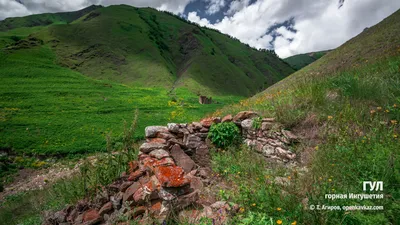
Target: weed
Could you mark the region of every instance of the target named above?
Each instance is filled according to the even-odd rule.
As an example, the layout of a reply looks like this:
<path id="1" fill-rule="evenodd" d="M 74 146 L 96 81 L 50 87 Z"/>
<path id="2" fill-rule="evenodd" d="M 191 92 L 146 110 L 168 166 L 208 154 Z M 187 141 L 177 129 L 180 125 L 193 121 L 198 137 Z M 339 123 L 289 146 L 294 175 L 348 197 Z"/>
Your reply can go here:
<path id="1" fill-rule="evenodd" d="M 228 122 L 224 123 L 214 124 L 210 128 L 208 136 L 214 145 L 215 144 L 217 147 L 221 148 L 225 148 L 236 144 L 241 141 L 240 140 L 240 132 L 238 127 L 232 122 Z"/>

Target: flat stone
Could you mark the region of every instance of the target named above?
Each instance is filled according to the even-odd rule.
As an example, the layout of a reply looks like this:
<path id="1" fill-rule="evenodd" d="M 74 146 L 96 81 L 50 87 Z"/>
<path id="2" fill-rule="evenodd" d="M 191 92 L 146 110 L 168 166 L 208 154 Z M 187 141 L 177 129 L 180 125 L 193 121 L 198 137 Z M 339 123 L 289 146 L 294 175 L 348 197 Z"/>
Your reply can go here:
<path id="1" fill-rule="evenodd" d="M 148 138 L 147 141 L 148 143 L 152 143 L 165 144 L 167 143 L 166 139 L 160 138 Z"/>
<path id="2" fill-rule="evenodd" d="M 272 146 L 268 144 L 266 144 L 265 146 L 264 144 L 263 150 L 262 148 L 264 156 L 269 156 L 275 154 L 275 147 Z"/>
<path id="3" fill-rule="evenodd" d="M 261 125 L 261 129 L 262 131 L 266 131 L 272 129 L 274 127 L 274 123 L 270 122 L 262 122 Z"/>
<path id="4" fill-rule="evenodd" d="M 133 183 L 128 189 L 127 189 L 123 195 L 123 202 L 130 201 L 132 201 L 133 200 L 133 196 L 136 191 L 141 187 L 141 184 L 138 182 Z"/>
<path id="5" fill-rule="evenodd" d="M 135 181 L 140 178 L 140 177 L 144 175 L 145 171 L 143 170 L 138 170 L 134 172 L 129 175 L 128 180 L 129 181 Z"/>
<path id="6" fill-rule="evenodd" d="M 196 203 L 196 202 L 199 198 L 199 192 L 197 191 L 195 191 L 186 195 L 180 196 L 176 199 L 173 202 L 174 209 L 181 210 Z"/>
<path id="7" fill-rule="evenodd" d="M 250 119 L 258 116 L 258 114 L 256 112 L 252 111 L 241 111 L 243 112 L 239 112 L 233 119 L 233 121 L 242 121 L 246 119 Z"/>
<path id="8" fill-rule="evenodd" d="M 263 117 L 262 122 L 275 122 L 275 118 L 264 118 Z"/>
<path id="9" fill-rule="evenodd" d="M 154 158 L 160 159 L 165 158 L 170 156 L 168 152 L 162 149 L 156 149 L 158 150 L 153 150 L 149 155 Z"/>
<path id="10" fill-rule="evenodd" d="M 195 166 L 195 162 L 181 149 L 179 145 L 174 145 L 170 151 L 172 157 L 178 166 L 182 167 L 185 172 L 186 173 L 190 172 L 194 167 Z"/>
<path id="11" fill-rule="evenodd" d="M 144 153 L 149 153 L 154 150 L 161 149 L 166 149 L 167 147 L 167 145 L 158 143 L 144 143 L 140 146 L 139 150 Z"/>
<path id="12" fill-rule="evenodd" d="M 182 167 L 176 166 L 160 166 L 156 168 L 155 168 L 154 172 L 162 187 L 180 187 L 189 184 L 189 180 L 184 177 L 184 171 Z"/>
<path id="13" fill-rule="evenodd" d="M 185 141 L 185 145 L 189 148 L 193 149 L 199 147 L 201 144 L 201 138 L 193 134 L 190 134 L 187 138 L 186 143 Z"/>
<path id="14" fill-rule="evenodd" d="M 157 136 L 157 133 L 162 132 L 168 132 L 168 128 L 164 126 L 149 126 L 145 128 L 145 134 L 146 138 L 152 138 Z"/>
<path id="15" fill-rule="evenodd" d="M 99 214 L 97 210 L 93 209 L 89 209 L 89 210 L 83 213 L 82 222 L 86 225 L 92 225 L 97 223 L 101 221 L 102 221 L 102 217 Z"/>
<path id="16" fill-rule="evenodd" d="M 210 167 L 211 163 L 210 158 L 209 149 L 206 144 L 201 144 L 196 150 L 194 155 L 194 159 L 195 163 L 201 167 Z"/>
<path id="17" fill-rule="evenodd" d="M 246 119 L 241 122 L 241 127 L 246 130 L 248 130 L 252 129 L 253 121 L 252 119 Z"/>
<path id="18" fill-rule="evenodd" d="M 119 190 L 119 191 L 123 192 L 127 191 L 125 190 L 130 187 L 133 183 L 132 181 L 127 181 L 125 182 L 124 182 L 120 185 Z"/>
<path id="19" fill-rule="evenodd" d="M 286 130 L 282 130 L 282 134 L 288 139 L 292 142 L 298 140 L 298 137 L 295 135 L 290 131 Z"/>
<path id="20" fill-rule="evenodd" d="M 99 211 L 99 215 L 102 216 L 105 214 L 106 214 L 113 210 L 113 207 L 112 202 L 109 202 L 107 203 L 101 207 L 101 209 Z"/>
<path id="21" fill-rule="evenodd" d="M 199 122 L 192 122 L 192 127 L 193 125 L 194 129 L 199 130 L 203 128 L 202 124 Z"/>
<path id="22" fill-rule="evenodd" d="M 206 133 L 209 132 L 209 129 L 204 127 L 200 129 L 201 134 L 202 133 Z"/>
<path id="23" fill-rule="evenodd" d="M 226 115 L 226 116 L 222 118 L 222 123 L 226 122 L 230 122 L 234 119 L 233 118 L 231 114 L 230 114 Z"/>
<path id="24" fill-rule="evenodd" d="M 209 206 L 213 209 L 216 210 L 217 210 L 222 208 L 225 207 L 226 203 L 225 201 L 218 201 Z"/>
<path id="25" fill-rule="evenodd" d="M 168 130 L 173 133 L 177 133 L 179 132 L 179 128 L 180 128 L 178 124 L 174 123 L 168 123 L 167 126 Z"/>
<path id="26" fill-rule="evenodd" d="M 210 126 L 214 123 L 214 119 L 212 118 L 206 118 L 200 121 L 200 122 L 202 126 L 207 128 L 212 127 Z"/>

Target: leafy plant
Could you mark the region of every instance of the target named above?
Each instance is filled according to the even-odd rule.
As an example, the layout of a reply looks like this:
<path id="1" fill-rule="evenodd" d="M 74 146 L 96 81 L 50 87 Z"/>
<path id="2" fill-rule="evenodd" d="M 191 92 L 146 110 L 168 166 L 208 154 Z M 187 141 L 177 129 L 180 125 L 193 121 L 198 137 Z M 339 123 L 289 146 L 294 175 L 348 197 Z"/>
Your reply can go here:
<path id="1" fill-rule="evenodd" d="M 210 138 L 213 144 L 220 148 L 225 148 L 227 147 L 238 143 L 240 139 L 240 132 L 238 127 L 232 122 L 226 122 L 228 123 L 213 124 L 210 129 L 209 133 L 208 138 Z"/>
<path id="2" fill-rule="evenodd" d="M 261 128 L 262 118 L 260 117 L 256 117 L 258 118 L 253 119 L 252 127 L 257 130 Z"/>

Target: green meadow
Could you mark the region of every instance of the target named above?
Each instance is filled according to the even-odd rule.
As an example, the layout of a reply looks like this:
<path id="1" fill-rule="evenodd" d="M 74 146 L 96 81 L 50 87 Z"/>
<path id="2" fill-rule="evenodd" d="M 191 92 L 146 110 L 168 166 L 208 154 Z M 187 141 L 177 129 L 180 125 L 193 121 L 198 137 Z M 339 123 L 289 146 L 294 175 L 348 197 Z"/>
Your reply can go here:
<path id="1" fill-rule="evenodd" d="M 83 153 L 106 150 L 106 136 L 110 135 L 113 139 L 113 143 L 117 148 L 120 144 L 125 121 L 129 124 L 133 119 L 135 110 L 139 109 L 138 131 L 135 135 L 136 139 L 142 139 L 145 126 L 152 125 L 165 125 L 168 121 L 184 122 L 198 119 L 224 105 L 237 101 L 240 97 L 231 96 L 213 97 L 218 103 L 207 105 L 200 105 L 196 95 L 183 88 L 179 88 L 171 92 L 164 88 L 131 87 L 121 84 L 89 78 L 79 73 L 55 64 L 55 55 L 48 46 L 40 46 L 29 49 L 9 50 L 0 52 L 0 74 L 1 78 L 0 91 L 0 149 L 10 149 L 21 154 L 26 153 L 33 155 L 51 155 L 77 153 Z"/>

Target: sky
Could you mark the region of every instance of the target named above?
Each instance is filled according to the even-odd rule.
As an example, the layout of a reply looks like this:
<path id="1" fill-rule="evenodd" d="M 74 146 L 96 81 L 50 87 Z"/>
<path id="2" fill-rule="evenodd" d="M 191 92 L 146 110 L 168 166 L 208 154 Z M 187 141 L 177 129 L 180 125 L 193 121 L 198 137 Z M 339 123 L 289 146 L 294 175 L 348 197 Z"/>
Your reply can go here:
<path id="1" fill-rule="evenodd" d="M 151 7 L 172 12 L 198 24 L 216 29 L 256 48 L 273 49 L 282 59 L 293 55 L 336 48 L 348 40 L 362 32 L 365 28 L 373 26 L 400 8 L 400 0 L 0 0 L 0 20 L 9 17 L 14 17 L 49 12 L 73 11 L 78 10 L 93 4 L 105 6 L 119 4 L 126 4 L 138 7 Z"/>

